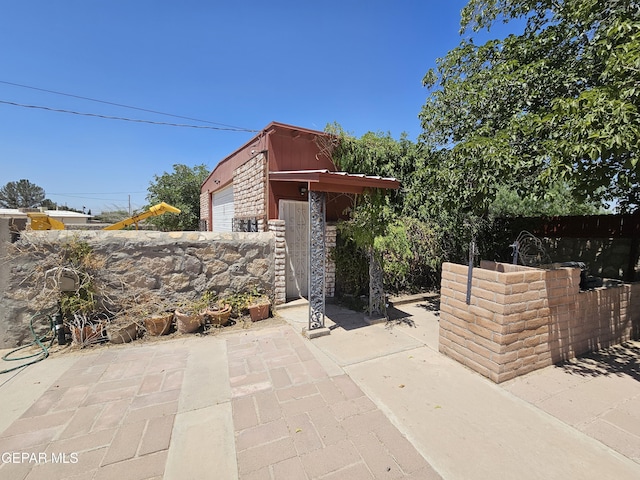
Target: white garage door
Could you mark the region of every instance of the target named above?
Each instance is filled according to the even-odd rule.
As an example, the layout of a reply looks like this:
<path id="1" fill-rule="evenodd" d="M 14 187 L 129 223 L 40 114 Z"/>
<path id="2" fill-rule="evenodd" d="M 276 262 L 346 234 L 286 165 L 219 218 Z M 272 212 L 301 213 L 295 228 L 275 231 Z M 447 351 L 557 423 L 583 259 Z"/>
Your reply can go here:
<path id="1" fill-rule="evenodd" d="M 233 184 L 212 194 L 212 232 L 231 232 L 233 227 L 234 208 L 233 197 Z"/>

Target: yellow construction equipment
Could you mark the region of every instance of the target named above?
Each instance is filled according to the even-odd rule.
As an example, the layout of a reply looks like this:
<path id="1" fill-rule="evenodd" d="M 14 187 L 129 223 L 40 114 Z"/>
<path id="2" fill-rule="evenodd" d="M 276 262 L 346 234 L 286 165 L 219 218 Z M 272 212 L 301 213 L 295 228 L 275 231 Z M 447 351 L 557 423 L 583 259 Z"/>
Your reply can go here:
<path id="1" fill-rule="evenodd" d="M 151 207 L 145 212 L 128 218 L 103 228 L 103 230 L 117 230 L 122 229 L 130 225 L 134 224 L 138 230 L 138 222 L 152 216 L 157 216 L 166 213 L 181 213 L 181 210 L 162 201 L 161 203 Z M 37 212 L 26 213 L 31 220 L 31 228 L 34 230 L 65 230 L 64 223 L 54 219 L 43 213 Z"/>
<path id="2" fill-rule="evenodd" d="M 161 202 L 161 203 L 151 207 L 147 211 L 103 228 L 103 230 L 119 230 L 135 223 L 137 230 L 138 228 L 138 222 L 152 216 L 157 216 L 166 213 L 180 213 L 181 210 L 165 203 L 166 202 Z"/>
<path id="3" fill-rule="evenodd" d="M 30 212 L 26 214 L 31 220 L 31 228 L 34 230 L 65 230 L 65 225 L 61 222 L 48 216 L 47 214 L 39 212 Z"/>

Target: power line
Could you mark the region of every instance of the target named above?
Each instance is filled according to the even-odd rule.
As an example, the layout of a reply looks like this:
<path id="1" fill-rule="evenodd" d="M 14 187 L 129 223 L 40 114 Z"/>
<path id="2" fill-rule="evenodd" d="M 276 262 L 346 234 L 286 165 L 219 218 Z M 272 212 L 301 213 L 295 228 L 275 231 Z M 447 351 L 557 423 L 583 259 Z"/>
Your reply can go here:
<path id="1" fill-rule="evenodd" d="M 147 193 L 147 191 L 127 191 L 123 192 L 64 192 L 52 193 L 50 194 L 61 195 L 81 195 L 88 194 L 109 195 L 132 194 L 143 193 Z"/>
<path id="2" fill-rule="evenodd" d="M 33 90 L 85 100 L 131 109 L 167 116 L 205 123 L 226 127 L 243 131 L 248 131 L 255 132 L 255 130 L 248 130 L 241 127 L 215 122 L 189 117 L 162 112 L 118 103 L 96 99 L 88 97 L 61 92 L 26 85 L 10 82 L 0 80 L 0 83 Z"/>
<path id="3" fill-rule="evenodd" d="M 95 197 L 76 195 L 62 194 L 50 193 L 46 193 L 47 198 L 48 197 L 55 197 L 72 198 L 92 200 L 110 201 L 114 201 L 123 200 L 123 198 L 105 198 Z"/>
<path id="4" fill-rule="evenodd" d="M 252 132 L 256 133 L 260 130 L 255 130 L 232 127 L 217 127 L 202 125 L 179 124 L 138 119 L 133 119 L 129 118 L 104 115 L 92 113 L 79 112 L 63 109 L 59 109 L 43 106 L 22 104 L 14 102 L 0 100 L 0 103 L 26 108 L 47 110 L 48 111 L 100 118 L 140 123 L 178 127 L 215 130 L 220 131 Z"/>

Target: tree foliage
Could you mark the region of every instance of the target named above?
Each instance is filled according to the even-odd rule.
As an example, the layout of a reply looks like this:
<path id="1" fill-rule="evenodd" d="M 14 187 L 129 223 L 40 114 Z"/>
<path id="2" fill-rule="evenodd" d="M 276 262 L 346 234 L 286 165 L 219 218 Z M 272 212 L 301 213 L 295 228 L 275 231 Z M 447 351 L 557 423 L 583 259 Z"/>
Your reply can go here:
<path id="1" fill-rule="evenodd" d="M 113 224 L 119 222 L 128 218 L 131 216 L 126 209 L 115 208 L 111 210 L 103 211 L 94 217 L 94 221 L 95 220 L 102 223 Z"/>
<path id="2" fill-rule="evenodd" d="M 172 173 L 164 172 L 161 176 L 155 175 L 148 189 L 147 200 L 151 206 L 163 201 L 181 210 L 181 214 L 167 214 L 149 218 L 147 221 L 153 224 L 158 228 L 165 231 L 186 231 L 199 229 L 200 207 L 200 188 L 209 173 L 208 167 L 203 164 L 191 167 L 181 164 L 174 164 Z"/>
<path id="3" fill-rule="evenodd" d="M 572 0 L 556 1 L 522 0 L 471 0 L 462 12 L 462 32 L 488 29 L 498 21 L 523 20 L 524 33 L 476 45 L 470 36 L 438 61 L 437 68 L 426 73 L 423 84 L 432 90 L 420 114 L 424 132 L 422 138 L 430 147 L 445 149 L 441 159 L 448 167 L 439 172 L 439 182 L 452 188 L 441 189 L 447 205 L 461 201 L 478 215 L 486 212 L 500 186 L 506 184 L 517 191 L 532 193 L 542 197 L 550 184 L 561 182 L 569 186 L 577 197 L 608 201 L 617 200 L 622 211 L 633 209 L 640 201 L 638 150 L 640 139 L 640 3 L 629 0 Z"/>
<path id="4" fill-rule="evenodd" d="M 576 201 L 568 187 L 560 182 L 549 186 L 544 198 L 535 198 L 531 195 L 525 196 L 519 195 L 515 190 L 504 187 L 499 187 L 496 193 L 496 197 L 488 209 L 492 217 L 533 217 L 556 216 L 585 215 L 593 215 L 606 213 L 594 203 Z"/>
<path id="5" fill-rule="evenodd" d="M 418 144 L 413 143 L 403 134 L 398 141 L 389 134 L 369 132 L 359 138 L 345 133 L 339 125 L 334 124 L 326 128 L 338 138 L 331 156 L 339 169 L 350 172 L 400 179 L 401 187 L 398 191 L 374 191 L 356 197 L 351 208 L 349 220 L 339 223 L 340 235 L 350 239 L 342 244 L 335 259 L 338 273 L 337 284 L 341 283 L 341 276 L 348 274 L 348 281 L 342 282 L 350 286 L 354 294 L 363 291 L 363 286 L 354 284 L 361 272 L 359 258 L 374 256 L 383 268 L 385 288 L 392 292 L 408 291 L 433 287 L 437 284 L 437 273 L 441 260 L 439 228 L 436 224 L 422 222 L 419 218 L 419 213 L 414 207 L 421 197 L 422 188 L 417 182 L 416 172 L 424 166 L 425 153 Z"/>
<path id="6" fill-rule="evenodd" d="M 340 235 L 348 238 L 341 247 L 336 259 L 338 277 L 349 276 L 342 284 L 351 285 L 357 277 L 359 263 L 354 260 L 374 252 L 383 263 L 385 288 L 393 292 L 404 292 L 436 287 L 439 282 L 439 271 L 443 260 L 466 263 L 468 243 L 474 235 L 484 252 L 492 251 L 496 242 L 509 245 L 500 235 L 504 229 L 496 229 L 496 216 L 574 214 L 595 213 L 595 206 L 574 200 L 570 188 L 563 184 L 551 185 L 542 200 L 529 193 L 516 193 L 509 179 L 495 179 L 498 184 L 494 200 L 486 203 L 486 208 L 481 212 L 475 209 L 474 202 L 482 203 L 488 196 L 482 190 L 481 176 L 477 173 L 463 171 L 448 150 L 433 150 L 410 141 L 403 135 L 398 141 L 387 134 L 369 132 L 358 139 L 345 133 L 338 124 L 327 128 L 337 136 L 332 157 L 338 168 L 349 172 L 394 177 L 401 181 L 401 189 L 391 192 L 379 192 L 357 197 L 350 212 L 350 219 L 339 224 Z M 362 292 L 363 285 L 352 285 L 354 292 Z"/>
<path id="7" fill-rule="evenodd" d="M 399 140 L 393 139 L 390 134 L 368 132 L 359 138 L 347 133 L 339 125 L 334 123 L 325 129 L 339 140 L 332 152 L 332 159 L 339 169 L 345 172 L 396 178 L 402 185 L 411 178 L 419 162 L 417 145 L 407 139 L 404 133 Z M 373 191 L 357 197 L 352 206 L 349 223 L 340 227 L 362 248 L 374 247 L 375 238 L 386 234 L 387 228 L 397 214 L 401 214 L 404 207 L 404 202 L 407 191 L 402 189 L 398 191 Z"/>
<path id="8" fill-rule="evenodd" d="M 9 182 L 0 189 L 0 207 L 5 208 L 34 208 L 40 206 L 45 199 L 45 193 L 44 189 L 36 185 L 25 179 L 22 179 L 16 182 Z"/>

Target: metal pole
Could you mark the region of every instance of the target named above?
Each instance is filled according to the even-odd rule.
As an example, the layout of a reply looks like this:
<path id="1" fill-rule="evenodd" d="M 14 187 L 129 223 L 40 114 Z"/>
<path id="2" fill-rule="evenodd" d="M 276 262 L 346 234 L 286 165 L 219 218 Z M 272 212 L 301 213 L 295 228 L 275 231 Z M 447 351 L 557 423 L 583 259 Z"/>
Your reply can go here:
<path id="1" fill-rule="evenodd" d="M 518 261 L 519 249 L 519 243 L 517 239 L 511 246 L 513 249 L 512 259 L 512 263 L 513 265 L 517 265 Z"/>
<path id="2" fill-rule="evenodd" d="M 475 238 L 472 238 L 469 248 L 469 255 L 468 272 L 467 285 L 466 304 L 470 304 L 472 283 L 473 266 L 476 248 L 475 243 Z"/>

